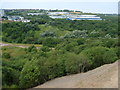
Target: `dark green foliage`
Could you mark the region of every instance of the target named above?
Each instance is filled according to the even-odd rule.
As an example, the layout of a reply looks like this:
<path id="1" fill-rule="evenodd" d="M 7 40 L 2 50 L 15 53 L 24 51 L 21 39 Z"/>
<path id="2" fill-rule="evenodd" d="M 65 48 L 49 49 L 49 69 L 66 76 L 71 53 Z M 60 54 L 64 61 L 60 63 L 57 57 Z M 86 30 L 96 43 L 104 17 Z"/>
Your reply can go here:
<path id="1" fill-rule="evenodd" d="M 92 63 L 90 59 L 86 56 L 82 54 L 78 55 L 77 55 L 73 53 L 68 53 L 66 57 L 65 66 L 67 67 L 65 67 L 67 74 L 71 74 L 83 72 L 87 70 L 88 70 L 88 69 L 91 65 Z"/>
<path id="2" fill-rule="evenodd" d="M 4 52 L 2 56 L 3 58 L 10 59 L 11 57 L 9 53 L 5 52 Z"/>
<path id="3" fill-rule="evenodd" d="M 5 84 L 9 85 L 16 84 L 20 83 L 19 82 L 19 78 L 20 72 L 19 72 L 16 70 L 12 68 L 8 67 L 2 67 L 2 79 L 3 83 L 2 81 L 3 86 Z"/>
<path id="4" fill-rule="evenodd" d="M 111 63 L 115 61 L 116 59 L 117 61 L 117 56 L 115 52 L 111 49 L 103 47 L 94 47 L 87 49 L 80 53 L 87 55 L 90 59 L 91 59 L 93 63 L 92 68 L 95 68 L 104 64 Z"/>
<path id="5" fill-rule="evenodd" d="M 80 38 L 78 39 L 77 40 L 78 45 L 80 45 L 84 44 L 85 40 L 86 39 Z"/>
<path id="6" fill-rule="evenodd" d="M 116 47 L 118 43 L 118 40 L 116 39 L 108 39 L 106 40 L 105 38 L 104 42 L 106 47 L 111 48 L 112 47 Z"/>
<path id="7" fill-rule="evenodd" d="M 51 47 L 55 47 L 56 45 L 60 43 L 60 40 L 56 38 L 45 38 L 42 44 L 45 46 Z"/>
<path id="8" fill-rule="evenodd" d="M 34 36 L 35 31 L 38 31 L 39 29 L 37 24 L 22 23 L 18 22 L 14 22 L 10 23 L 4 23 L 2 26 L 3 30 L 2 28 L 3 32 L 3 41 L 9 42 L 22 43 L 36 43 L 37 42 Z"/>
<path id="9" fill-rule="evenodd" d="M 26 50 L 29 52 L 37 52 L 37 48 L 35 46 L 31 46 Z"/>
<path id="10" fill-rule="evenodd" d="M 49 52 L 50 50 L 50 48 L 46 46 L 44 46 L 39 49 L 42 50 L 44 52 Z"/>

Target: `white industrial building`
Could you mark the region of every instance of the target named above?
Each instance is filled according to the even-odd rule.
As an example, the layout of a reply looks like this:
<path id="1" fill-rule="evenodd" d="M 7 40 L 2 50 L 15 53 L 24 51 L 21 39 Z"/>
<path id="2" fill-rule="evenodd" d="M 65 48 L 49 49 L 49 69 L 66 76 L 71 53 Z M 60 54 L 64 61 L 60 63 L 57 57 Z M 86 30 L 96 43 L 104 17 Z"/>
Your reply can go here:
<path id="1" fill-rule="evenodd" d="M 70 17 L 66 19 L 68 20 L 102 20 L 102 18 L 96 15 L 79 15 L 75 16 L 68 16 Z"/>
<path id="2" fill-rule="evenodd" d="M 26 15 L 43 15 L 45 13 L 29 13 Z"/>
<path id="3" fill-rule="evenodd" d="M 52 16 L 53 15 L 65 15 L 70 13 L 68 12 L 48 12 L 48 15 Z"/>
<path id="4" fill-rule="evenodd" d="M 68 20 L 102 20 L 102 18 L 96 15 L 74 15 L 70 14 L 62 15 L 52 15 L 54 14 L 48 16 L 54 19 L 58 18 L 59 19 L 64 19 L 64 18 Z"/>
<path id="5" fill-rule="evenodd" d="M 29 22 L 31 21 L 23 18 L 25 17 L 17 16 L 7 16 L 8 20 L 13 21 L 17 21 L 21 22 L 19 21 L 24 22 Z"/>

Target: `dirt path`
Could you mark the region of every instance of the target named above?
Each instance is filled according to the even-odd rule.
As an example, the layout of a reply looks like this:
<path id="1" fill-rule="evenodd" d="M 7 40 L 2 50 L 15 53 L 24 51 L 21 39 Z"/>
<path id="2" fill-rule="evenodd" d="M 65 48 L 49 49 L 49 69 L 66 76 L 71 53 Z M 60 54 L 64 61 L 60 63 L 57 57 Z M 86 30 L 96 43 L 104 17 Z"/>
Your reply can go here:
<path id="1" fill-rule="evenodd" d="M 0 43 L 1 48 L 3 46 L 12 46 L 16 47 L 27 48 L 27 47 L 22 45 L 18 45 L 10 44 Z"/>
<path id="2" fill-rule="evenodd" d="M 52 80 L 45 83 L 34 88 L 118 88 L 118 61 L 112 64 L 107 64 L 100 67 L 91 71 L 84 73 L 78 74 L 67 76 L 66 76 Z"/>
<path id="3" fill-rule="evenodd" d="M 30 46 L 32 45 L 26 46 L 28 45 L 22 45 L 16 44 L 12 44 L 8 43 L 10 44 L 6 43 L 0 43 L 1 48 L 3 46 L 10 46 L 23 48 L 28 48 Z M 41 47 L 37 47 L 35 48 L 39 48 Z"/>

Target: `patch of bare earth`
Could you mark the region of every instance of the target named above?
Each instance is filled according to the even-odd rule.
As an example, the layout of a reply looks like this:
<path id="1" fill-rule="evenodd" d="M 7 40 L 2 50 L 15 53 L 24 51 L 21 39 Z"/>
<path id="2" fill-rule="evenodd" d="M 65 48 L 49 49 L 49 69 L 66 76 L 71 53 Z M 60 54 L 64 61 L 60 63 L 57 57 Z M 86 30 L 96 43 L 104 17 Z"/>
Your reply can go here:
<path id="1" fill-rule="evenodd" d="M 68 76 L 66 76 L 58 78 L 55 79 L 47 82 L 43 84 L 36 87 L 34 88 L 118 88 L 118 61 L 112 64 L 107 64 L 93 70 L 89 71 L 85 73 L 76 74 Z"/>

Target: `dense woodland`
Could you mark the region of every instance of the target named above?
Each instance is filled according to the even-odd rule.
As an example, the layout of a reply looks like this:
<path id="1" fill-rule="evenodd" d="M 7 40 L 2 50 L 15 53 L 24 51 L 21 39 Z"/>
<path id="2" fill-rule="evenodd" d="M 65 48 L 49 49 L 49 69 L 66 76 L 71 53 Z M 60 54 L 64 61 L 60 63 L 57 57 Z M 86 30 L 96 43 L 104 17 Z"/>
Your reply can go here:
<path id="1" fill-rule="evenodd" d="M 36 46 L 31 46 L 28 48 L 21 48 L 17 47 L 7 46 L 2 47 L 3 55 L 2 53 L 3 61 L 2 59 L 3 66 L 2 68 L 3 88 L 30 88 L 34 87 L 54 78 L 77 73 L 86 72 L 102 65 L 112 63 L 119 59 L 120 58 L 118 50 L 118 25 L 118 19 L 117 15 L 102 15 L 102 14 L 98 16 L 100 16 L 104 19 L 100 21 L 88 20 L 74 20 L 58 19 L 54 19 L 48 18 L 50 17 L 46 15 L 32 16 L 24 16 L 32 21 L 28 23 L 16 22 L 3 23 L 2 26 L 2 39 L 4 42 L 13 43 L 34 44 L 38 44 L 43 45 L 39 48 L 34 47 Z M 10 14 L 12 13 L 8 12 L 6 13 Z"/>

